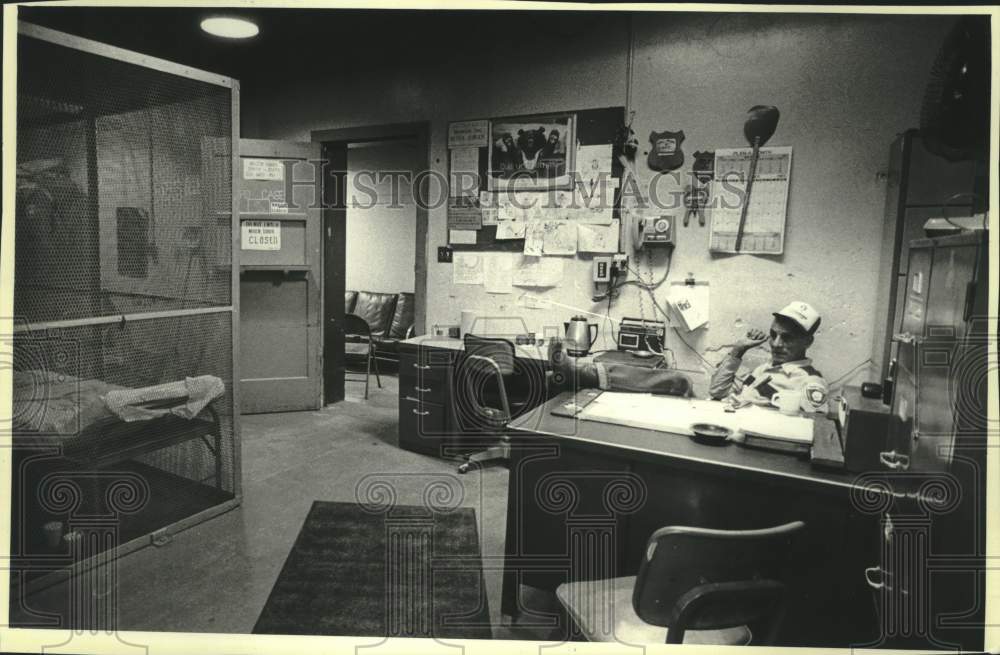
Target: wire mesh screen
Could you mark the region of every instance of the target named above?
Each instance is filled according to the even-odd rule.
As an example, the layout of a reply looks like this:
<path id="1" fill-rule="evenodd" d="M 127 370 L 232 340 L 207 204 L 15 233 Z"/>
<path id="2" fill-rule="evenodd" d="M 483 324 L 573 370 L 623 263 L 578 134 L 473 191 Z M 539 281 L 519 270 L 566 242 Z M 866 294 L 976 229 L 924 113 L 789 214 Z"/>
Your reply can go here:
<path id="1" fill-rule="evenodd" d="M 233 499 L 238 485 L 234 413 L 231 201 L 232 89 L 21 36 L 19 42 L 13 365 L 14 371 L 13 584 L 132 540 L 155 533 Z M 83 536 L 95 520 L 112 532 L 110 538 L 95 540 Z M 100 545 L 82 551 L 74 542 Z"/>
<path id="2" fill-rule="evenodd" d="M 230 305 L 231 297 L 229 248 L 231 97 L 229 89 L 22 37 L 19 47 L 18 116 L 18 214 L 15 313 L 35 321 L 65 320 L 112 314 Z"/>

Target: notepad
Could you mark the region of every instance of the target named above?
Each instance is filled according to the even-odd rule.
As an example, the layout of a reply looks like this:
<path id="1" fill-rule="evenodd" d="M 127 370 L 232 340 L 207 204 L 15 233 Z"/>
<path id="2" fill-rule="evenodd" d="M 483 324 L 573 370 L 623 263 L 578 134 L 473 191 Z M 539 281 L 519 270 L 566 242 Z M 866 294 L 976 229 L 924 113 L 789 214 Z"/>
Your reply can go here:
<path id="1" fill-rule="evenodd" d="M 694 423 L 709 423 L 726 427 L 734 431 L 802 444 L 810 444 L 813 438 L 813 419 L 804 417 L 784 415 L 774 409 L 752 406 L 743 407 L 733 412 L 725 412 L 726 404 L 716 401 L 679 398 L 659 395 L 613 392 L 605 391 L 578 414 L 581 419 L 652 430 L 689 435 L 693 434 L 690 428 Z"/>

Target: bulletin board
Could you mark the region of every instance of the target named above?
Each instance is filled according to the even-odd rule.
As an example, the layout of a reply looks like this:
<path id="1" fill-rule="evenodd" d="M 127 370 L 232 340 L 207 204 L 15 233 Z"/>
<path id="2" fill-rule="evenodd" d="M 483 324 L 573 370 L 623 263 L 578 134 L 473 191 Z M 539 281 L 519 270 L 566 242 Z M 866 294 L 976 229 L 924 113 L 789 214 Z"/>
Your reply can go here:
<path id="1" fill-rule="evenodd" d="M 625 114 L 624 107 L 612 107 L 561 112 L 575 114 L 575 138 L 579 146 L 612 144 L 624 122 Z M 496 239 L 497 225 L 483 225 L 477 232 L 475 244 L 451 243 L 450 247 L 455 250 L 484 250 L 506 252 L 521 252 L 524 247 L 524 239 Z M 487 191 L 487 183 L 489 160 L 489 145 L 479 147 L 479 178 L 481 182 L 479 192 Z M 617 159 L 612 159 L 612 177 L 622 180 L 623 167 Z M 620 197 L 621 191 L 620 185 L 614 192 L 614 203 L 613 218 L 619 218 Z M 494 118 L 489 120 L 505 120 Z"/>

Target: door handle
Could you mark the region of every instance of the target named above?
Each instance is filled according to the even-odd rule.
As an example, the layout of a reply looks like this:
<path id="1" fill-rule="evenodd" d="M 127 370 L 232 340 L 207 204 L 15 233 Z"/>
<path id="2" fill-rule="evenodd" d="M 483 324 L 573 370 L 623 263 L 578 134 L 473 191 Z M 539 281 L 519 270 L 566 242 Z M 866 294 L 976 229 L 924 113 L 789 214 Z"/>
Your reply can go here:
<path id="1" fill-rule="evenodd" d="M 899 454 L 894 451 L 884 451 L 879 453 L 879 460 L 883 465 L 892 470 L 907 470 L 911 461 L 909 455 Z"/>
<path id="2" fill-rule="evenodd" d="M 419 370 L 429 370 L 432 368 L 428 365 L 422 365 L 415 363 L 413 363 L 413 367 Z"/>
<path id="3" fill-rule="evenodd" d="M 879 566 L 866 568 L 864 573 L 866 583 L 873 589 L 878 590 L 885 589 L 892 592 L 892 587 L 885 581 L 890 575 Z"/>
<path id="4" fill-rule="evenodd" d="M 432 391 L 433 390 L 429 387 L 423 387 L 415 386 L 414 388 L 417 392 L 424 393 L 428 393 Z"/>
<path id="5" fill-rule="evenodd" d="M 428 411 L 420 411 L 414 408 L 414 409 L 410 410 L 415 414 L 419 416 L 427 416 L 431 413 Z"/>

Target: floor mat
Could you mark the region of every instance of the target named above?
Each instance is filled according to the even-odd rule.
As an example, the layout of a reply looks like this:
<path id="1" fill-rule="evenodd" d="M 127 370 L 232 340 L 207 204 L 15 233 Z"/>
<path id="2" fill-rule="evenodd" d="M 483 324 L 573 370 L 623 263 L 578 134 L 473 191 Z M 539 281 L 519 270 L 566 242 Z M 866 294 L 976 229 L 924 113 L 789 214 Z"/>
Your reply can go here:
<path id="1" fill-rule="evenodd" d="M 466 508 L 437 512 L 414 506 L 395 506 L 385 511 L 357 504 L 315 501 L 252 632 L 258 634 L 331 635 L 488 639 L 492 637 L 474 509 Z"/>

